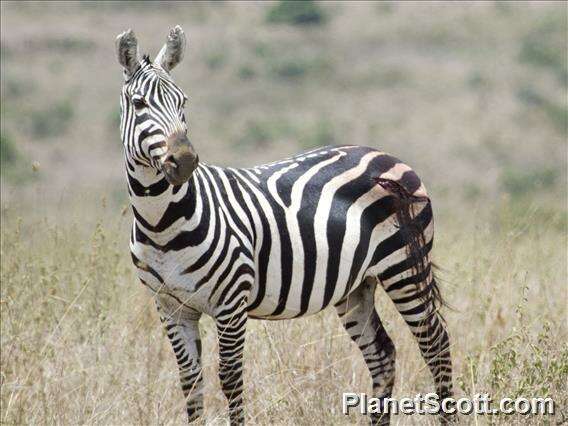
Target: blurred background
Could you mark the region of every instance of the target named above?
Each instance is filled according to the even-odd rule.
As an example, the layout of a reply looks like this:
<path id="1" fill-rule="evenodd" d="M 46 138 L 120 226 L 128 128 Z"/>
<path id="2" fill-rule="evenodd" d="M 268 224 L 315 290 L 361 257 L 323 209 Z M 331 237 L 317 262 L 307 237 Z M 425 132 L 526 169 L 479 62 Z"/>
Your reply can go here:
<path id="1" fill-rule="evenodd" d="M 565 196 L 567 116 L 566 4 L 538 2 L 422 3 L 306 3 L 289 7 L 272 3 L 203 2 L 193 3 L 166 2 L 2 3 L 2 140 L 2 202 L 37 202 L 36 208 L 64 208 L 67 202 L 87 191 L 102 191 L 112 203 L 126 203 L 121 141 L 118 134 L 121 70 L 115 57 L 114 37 L 124 29 L 134 28 L 143 51 L 155 57 L 171 26 L 180 23 L 188 34 L 189 46 L 184 62 L 174 72 L 175 79 L 191 98 L 187 108 L 191 138 L 205 162 L 222 165 L 248 166 L 273 160 L 324 144 L 361 144 L 379 148 L 403 159 L 421 174 L 436 202 L 469 203 L 492 201 L 504 194 L 515 198 L 553 193 L 555 198 Z"/>
<path id="2" fill-rule="evenodd" d="M 459 393 L 476 387 L 507 395 L 543 389 L 566 401 L 567 391 L 558 382 L 568 370 L 566 339 L 567 123 L 567 11 L 565 2 L 194 2 L 1 2 L 1 73 L 2 363 L 2 418 L 5 422 L 114 423 L 152 419 L 155 425 L 164 413 L 183 422 L 183 409 L 175 365 L 150 300 L 136 282 L 128 257 L 128 229 L 131 223 L 118 125 L 122 72 L 115 55 L 114 37 L 129 27 L 136 32 L 142 52 L 156 56 L 170 28 L 180 23 L 190 41 L 184 60 L 172 74 L 188 95 L 189 135 L 202 161 L 217 165 L 250 166 L 283 158 L 325 144 L 360 144 L 388 151 L 413 167 L 427 185 L 436 210 L 438 228 L 435 258 L 443 268 L 445 293 L 456 310 L 447 314 L 456 341 L 455 360 Z M 309 321 L 255 326 L 256 352 L 267 350 L 265 334 L 296 348 L 294 355 L 278 357 L 287 366 L 259 363 L 249 391 L 253 424 L 289 417 L 313 421 L 306 412 L 337 423 L 337 416 L 324 407 L 337 405 L 338 391 L 355 390 L 369 379 L 357 352 L 352 352 L 336 319 L 325 315 L 318 320 L 334 332 L 306 350 L 300 335 L 319 341 Z M 397 388 L 405 396 L 429 383 L 409 334 L 397 341 L 401 323 L 385 304 L 386 322 L 402 356 L 399 369 L 423 372 L 397 379 Z M 261 386 L 271 370 L 293 371 L 265 382 L 288 395 L 268 407 L 253 398 L 269 398 Z M 331 364 L 343 356 L 356 358 L 357 376 L 351 374 L 350 365 L 314 373 L 314 365 Z M 210 397 L 209 419 L 216 419 L 224 402 L 215 379 Z M 302 383 L 302 397 L 288 391 L 291 383 Z M 216 345 L 210 329 L 204 344 Z M 332 341 L 340 335 L 344 346 Z M 132 315 L 127 307 L 139 306 Z"/>

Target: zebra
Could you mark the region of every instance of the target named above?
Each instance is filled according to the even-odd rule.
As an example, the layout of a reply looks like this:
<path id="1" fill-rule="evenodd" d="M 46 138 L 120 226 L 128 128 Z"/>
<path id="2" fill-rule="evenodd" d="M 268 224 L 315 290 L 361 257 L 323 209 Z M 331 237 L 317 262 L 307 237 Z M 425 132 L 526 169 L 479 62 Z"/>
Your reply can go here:
<path id="1" fill-rule="evenodd" d="M 116 38 L 117 58 L 123 69 L 124 81 L 120 97 L 121 113 L 120 127 L 130 202 L 133 215 L 130 243 L 131 256 L 140 281 L 154 295 L 158 311 L 177 360 L 189 423 L 203 415 L 203 386 L 199 321 L 202 314 L 212 317 L 217 327 L 219 348 L 219 379 L 228 404 L 230 424 L 244 424 L 243 389 L 243 353 L 248 319 L 283 320 L 315 314 L 333 305 L 344 327 L 361 352 L 372 377 L 373 394 L 383 405 L 392 395 L 395 376 L 395 348 L 374 306 L 375 289 L 382 286 L 408 325 L 433 376 L 439 399 L 452 397 L 452 372 L 449 337 L 439 308 L 443 304 L 430 257 L 434 234 L 432 205 L 422 181 L 412 169 L 393 156 L 371 148 L 354 145 L 320 147 L 281 161 L 250 168 L 220 167 L 203 163 L 189 139 L 184 109 L 188 97 L 172 80 L 171 71 L 184 57 L 186 38 L 181 26 L 174 27 L 154 61 L 140 55 L 136 35 L 129 29 Z M 389 412 L 371 414 L 371 424 L 390 424 Z M 452 418 L 441 415 L 443 424 Z"/>

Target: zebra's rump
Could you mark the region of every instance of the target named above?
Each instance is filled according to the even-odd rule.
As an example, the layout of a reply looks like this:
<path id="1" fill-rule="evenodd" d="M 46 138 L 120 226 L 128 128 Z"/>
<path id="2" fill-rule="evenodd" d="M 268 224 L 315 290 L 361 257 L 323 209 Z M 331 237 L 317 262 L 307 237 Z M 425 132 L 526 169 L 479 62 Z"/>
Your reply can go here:
<path id="1" fill-rule="evenodd" d="M 254 256 L 257 271 L 249 302 L 250 316 L 270 319 L 291 318 L 318 312 L 327 306 L 338 302 L 358 286 L 369 275 L 375 276 L 408 258 L 407 245 L 411 240 L 406 229 L 401 229 L 396 213 L 400 208 L 400 194 L 387 185 L 390 181 L 416 203 L 409 220 L 423 237 L 419 241 L 427 247 L 432 241 L 432 213 L 425 189 L 415 172 L 396 158 L 370 148 L 355 146 L 324 147 L 283 161 L 245 170 L 232 169 L 237 179 L 246 183 L 250 195 L 251 209 L 264 219 L 257 222 Z"/>

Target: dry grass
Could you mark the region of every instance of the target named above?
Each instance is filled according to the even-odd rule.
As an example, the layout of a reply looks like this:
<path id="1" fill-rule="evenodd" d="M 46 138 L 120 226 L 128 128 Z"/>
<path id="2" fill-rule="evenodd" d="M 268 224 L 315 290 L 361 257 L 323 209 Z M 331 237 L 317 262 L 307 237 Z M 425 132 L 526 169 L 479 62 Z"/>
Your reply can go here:
<path id="1" fill-rule="evenodd" d="M 456 389 L 459 396 L 488 391 L 492 396 L 552 396 L 559 410 L 556 419 L 505 417 L 491 419 L 496 423 L 554 423 L 568 418 L 568 370 L 566 212 L 566 13 L 562 3 L 331 3 L 324 3 L 327 23 L 309 29 L 269 23 L 265 19 L 268 5 L 230 2 L 157 5 L 140 3 L 58 4 L 2 2 L 1 293 L 0 423 L 11 424 L 183 424 L 184 410 L 175 361 L 149 296 L 135 280 L 126 245 L 131 214 L 119 215 L 127 202 L 117 125 L 118 99 L 121 75 L 113 53 L 114 36 L 129 26 L 135 28 L 145 51 L 157 53 L 170 26 L 181 23 L 189 35 L 190 50 L 174 76 L 190 96 L 189 117 L 192 140 L 205 162 L 243 166 L 273 160 L 319 143 L 359 143 L 391 152 L 412 165 L 427 182 L 437 214 L 436 262 L 442 266 L 443 292 L 455 309 L 445 312 L 453 341 Z M 345 334 L 332 310 L 307 319 L 277 322 L 251 322 L 246 355 L 247 416 L 250 424 L 328 424 L 363 423 L 365 419 L 355 414 L 348 418 L 339 413 L 342 391 L 370 391 L 370 380 L 361 356 Z M 382 292 L 378 294 L 379 311 L 398 349 L 396 397 L 432 390 L 432 384 L 411 335 Z M 216 376 L 216 344 L 212 321 L 203 319 L 204 332 L 207 421 L 224 423 L 226 408 Z M 431 418 L 398 416 L 400 424 L 433 423 Z M 462 418 L 464 423 L 488 423 L 490 418 Z M 39 171 L 31 172 L 31 162 L 39 161 Z"/>
<path id="2" fill-rule="evenodd" d="M 84 424 L 182 424 L 185 418 L 174 357 L 159 323 L 150 295 L 136 282 L 126 252 L 127 219 L 109 219 L 107 226 L 50 225 L 47 221 L 24 223 L 5 213 L 2 237 L 2 363 L 2 421 L 8 424 L 37 423 Z M 565 213 L 550 214 L 539 208 L 522 217 L 506 199 L 498 206 L 460 220 L 442 219 L 435 257 L 444 268 L 444 292 L 455 310 L 445 312 L 453 340 L 458 395 L 486 392 L 497 398 L 504 396 L 553 396 L 559 408 L 565 409 L 568 396 L 565 386 L 568 369 L 565 292 L 566 274 Z M 364 421 L 358 414 L 347 418 L 340 415 L 342 391 L 370 391 L 370 381 L 361 355 L 348 338 L 332 310 L 303 320 L 275 322 L 251 321 L 247 342 L 246 397 L 250 424 L 310 424 L 315 421 L 336 424 Z M 410 396 L 433 389 L 431 380 L 408 330 L 382 292 L 377 295 L 379 310 L 398 349 L 396 396 Z M 216 342 L 212 320 L 203 319 L 207 422 L 225 421 L 225 404 L 216 375 Z M 404 424 L 434 420 L 401 416 L 396 420 Z M 543 418 L 522 419 L 539 425 Z M 501 418 L 496 423 L 509 423 L 513 418 Z"/>

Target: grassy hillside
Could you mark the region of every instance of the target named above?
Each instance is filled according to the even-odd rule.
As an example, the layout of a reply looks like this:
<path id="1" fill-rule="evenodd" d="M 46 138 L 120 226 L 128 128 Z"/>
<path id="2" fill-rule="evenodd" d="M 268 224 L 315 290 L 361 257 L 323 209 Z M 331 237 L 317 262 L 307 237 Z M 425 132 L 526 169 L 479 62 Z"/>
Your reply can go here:
<path id="1" fill-rule="evenodd" d="M 333 3 L 321 5 L 326 21 L 310 25 L 293 25 L 270 21 L 270 4 L 209 3 L 152 5 L 143 3 L 57 4 L 2 2 L 2 146 L 20 159 L 6 162 L 4 198 L 14 199 L 13 185 L 19 193 L 33 161 L 41 163 L 35 180 L 49 183 L 46 192 L 60 198 L 62 188 L 71 194 L 86 186 L 117 187 L 114 197 L 123 194 L 121 147 L 117 130 L 119 109 L 118 98 L 122 77 L 114 52 L 114 36 L 129 26 L 137 31 L 143 51 L 155 55 L 163 43 L 169 27 L 176 23 L 182 24 L 189 36 L 189 49 L 184 62 L 173 74 L 190 97 L 188 112 L 191 138 L 204 161 L 215 164 L 250 165 L 291 155 L 303 149 L 327 143 L 354 143 L 377 147 L 402 158 L 422 173 L 437 195 L 494 195 L 501 190 L 522 192 L 533 189 L 535 180 L 551 187 L 564 181 L 566 127 L 566 18 L 561 4 L 492 4 Z"/>
<path id="2" fill-rule="evenodd" d="M 453 309 L 445 312 L 453 342 L 456 389 L 460 396 L 486 391 L 494 397 L 553 396 L 559 409 L 568 407 L 565 385 L 568 376 L 566 159 L 567 103 L 566 11 L 563 3 L 323 3 L 299 13 L 273 3 L 199 2 L 1 3 L 1 162 L 0 423 L 121 424 L 183 424 L 183 403 L 174 359 L 151 300 L 134 277 L 126 246 L 130 222 L 118 128 L 118 96 L 123 78 L 114 53 L 114 36 L 130 26 L 137 32 L 143 50 L 155 55 L 171 26 L 181 23 L 189 37 L 189 51 L 173 76 L 189 95 L 190 137 L 202 160 L 213 164 L 245 166 L 275 160 L 318 145 L 353 143 L 381 148 L 412 165 L 427 184 L 437 216 L 436 262 L 441 266 L 442 288 Z M 339 413 L 342 391 L 370 391 L 370 381 L 362 358 L 331 311 L 302 320 L 252 323 L 247 349 L 246 392 L 249 424 L 365 423 L 359 414 L 346 418 Z M 381 316 L 398 349 L 396 396 L 403 397 L 433 389 L 412 337 L 382 292 L 376 296 Z M 222 424 L 226 409 L 216 376 L 215 339 L 212 321 L 205 320 L 206 419 Z M 521 423 L 542 424 L 542 418 L 500 417 L 491 420 L 498 424 Z M 398 416 L 400 424 L 434 423 L 433 419 Z M 465 418 L 464 423 L 487 423 L 490 419 Z M 567 416 L 559 412 L 551 424 Z"/>

